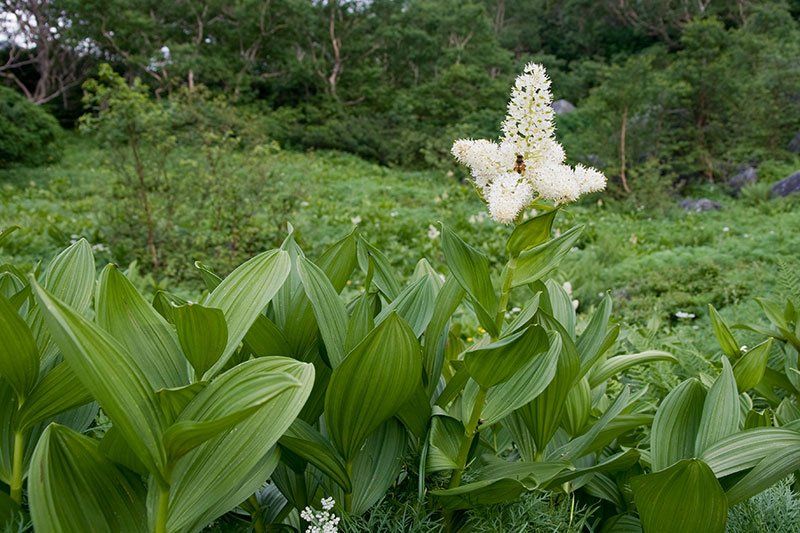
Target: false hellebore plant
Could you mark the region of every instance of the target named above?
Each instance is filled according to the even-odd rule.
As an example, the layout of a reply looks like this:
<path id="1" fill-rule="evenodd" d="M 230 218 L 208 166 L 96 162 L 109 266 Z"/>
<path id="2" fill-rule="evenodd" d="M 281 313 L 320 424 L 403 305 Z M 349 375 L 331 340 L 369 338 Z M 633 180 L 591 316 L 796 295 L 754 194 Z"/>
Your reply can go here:
<path id="1" fill-rule="evenodd" d="M 10 490 L 0 492 L 1 518 L 12 516 L 27 502 L 37 531 L 198 531 L 221 516 L 250 522 L 255 531 L 265 531 L 269 523 L 292 529 L 336 527 L 335 517 L 366 514 L 393 486 L 416 484 L 419 499 L 443 510 L 449 528 L 459 528 L 465 508 L 510 501 L 533 489 L 593 497 L 612 526 L 649 531 L 723 531 L 728 506 L 762 490 L 800 467 L 800 434 L 793 420 L 757 410 L 747 391 L 776 396 L 781 383 L 766 366 L 772 341 L 741 351 L 720 319 L 714 325 L 726 355 L 718 378 L 689 379 L 667 395 L 655 413 L 645 387 L 635 391 L 609 379 L 635 365 L 676 359 L 659 351 L 613 356 L 619 328 L 609 324 L 612 303 L 606 295 L 581 329 L 567 291 L 549 277 L 578 240 L 581 226 L 551 236 L 559 205 L 605 185 L 597 170 L 563 165 L 564 153 L 554 140 L 549 85 L 542 67 L 530 64 L 515 85 L 501 141 L 457 141 L 453 153 L 469 167 L 494 219 L 513 224 L 505 249 L 509 260 L 495 276 L 487 257 L 444 226 L 440 234 L 449 276 L 444 279 L 423 259 L 403 286 L 383 253 L 353 230 L 311 262 L 290 231 L 280 249 L 263 252 L 222 278 L 200 263 L 195 264 L 207 290 L 194 304 L 162 290 L 148 303 L 118 268 L 106 265 L 97 281 L 90 245 L 81 240 L 57 256 L 43 272 L 26 274 L 7 264 L 0 269 L 0 477 Z M 481 337 L 462 336 L 451 318 L 464 313 L 476 317 Z M 777 333 L 797 335 L 795 308 L 783 318 Z M 523 222 L 523 211 L 535 206 L 541 213 Z M 526 302 L 518 313 L 508 314 L 509 302 Z"/>

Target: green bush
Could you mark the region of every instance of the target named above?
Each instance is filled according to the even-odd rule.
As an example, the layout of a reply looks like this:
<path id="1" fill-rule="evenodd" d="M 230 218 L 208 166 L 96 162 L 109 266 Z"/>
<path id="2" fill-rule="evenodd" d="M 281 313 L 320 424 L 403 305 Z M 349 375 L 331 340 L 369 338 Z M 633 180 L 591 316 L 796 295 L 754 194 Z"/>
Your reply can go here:
<path id="1" fill-rule="evenodd" d="M 61 129 L 56 120 L 42 108 L 30 102 L 17 92 L 9 88 L 0 86 L 0 168 L 15 164 L 33 166 L 54 162 L 60 158 L 62 149 L 60 143 Z"/>

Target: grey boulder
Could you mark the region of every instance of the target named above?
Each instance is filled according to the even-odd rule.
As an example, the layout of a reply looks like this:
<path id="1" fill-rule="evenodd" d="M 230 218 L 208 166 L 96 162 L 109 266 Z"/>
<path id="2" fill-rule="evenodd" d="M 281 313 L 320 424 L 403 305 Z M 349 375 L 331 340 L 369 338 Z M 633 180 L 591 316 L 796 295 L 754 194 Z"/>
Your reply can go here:
<path id="1" fill-rule="evenodd" d="M 800 170 L 774 184 L 771 189 L 771 195 L 774 197 L 784 197 L 800 192 Z"/>
<path id="2" fill-rule="evenodd" d="M 679 206 L 688 212 L 703 212 L 721 209 L 721 204 L 706 198 L 694 199 L 687 199 L 682 200 L 679 204 Z"/>

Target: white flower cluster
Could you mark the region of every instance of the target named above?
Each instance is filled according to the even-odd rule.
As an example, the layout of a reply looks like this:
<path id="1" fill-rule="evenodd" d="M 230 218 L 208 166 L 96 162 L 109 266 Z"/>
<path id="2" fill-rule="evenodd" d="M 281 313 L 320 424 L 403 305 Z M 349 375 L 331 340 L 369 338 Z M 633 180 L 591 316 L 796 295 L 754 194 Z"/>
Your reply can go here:
<path id="1" fill-rule="evenodd" d="M 308 506 L 300 513 L 301 518 L 309 523 L 305 533 L 334 533 L 338 532 L 338 525 L 341 519 L 331 512 L 335 504 L 335 500 L 331 497 L 320 499 L 320 504 L 323 510 L 319 512 Z"/>
<path id="2" fill-rule="evenodd" d="M 564 150 L 556 140 L 549 78 L 541 65 L 530 63 L 516 80 L 508 106 L 507 115 L 502 125 L 503 135 L 499 142 L 464 139 L 455 141 L 451 151 L 458 161 L 470 168 L 475 183 L 487 203 L 492 218 L 499 222 L 511 223 L 536 197 L 560 203 L 575 201 L 580 195 L 605 189 L 606 179 L 598 170 L 580 165 L 572 168 L 564 164 L 565 156 Z"/>

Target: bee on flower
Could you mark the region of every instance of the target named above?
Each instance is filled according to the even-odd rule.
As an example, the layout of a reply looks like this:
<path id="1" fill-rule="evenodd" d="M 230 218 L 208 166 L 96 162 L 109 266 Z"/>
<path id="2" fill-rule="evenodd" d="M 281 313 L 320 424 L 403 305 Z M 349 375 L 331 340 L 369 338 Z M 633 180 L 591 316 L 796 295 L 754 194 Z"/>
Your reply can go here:
<path id="1" fill-rule="evenodd" d="M 480 195 L 486 201 L 491 217 L 501 223 L 511 223 L 537 199 L 548 200 L 558 204 L 576 201 L 583 194 L 603 190 L 606 185 L 606 177 L 596 169 L 580 165 L 573 167 L 564 164 L 565 156 L 563 148 L 556 140 L 550 81 L 543 66 L 530 62 L 515 82 L 508 105 L 507 115 L 502 124 L 503 135 L 499 141 L 462 139 L 454 142 L 451 152 L 458 161 L 468 167 Z"/>

